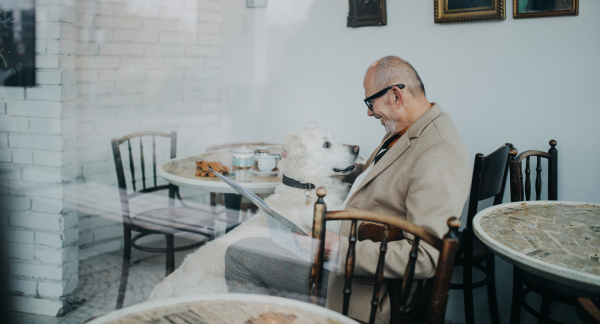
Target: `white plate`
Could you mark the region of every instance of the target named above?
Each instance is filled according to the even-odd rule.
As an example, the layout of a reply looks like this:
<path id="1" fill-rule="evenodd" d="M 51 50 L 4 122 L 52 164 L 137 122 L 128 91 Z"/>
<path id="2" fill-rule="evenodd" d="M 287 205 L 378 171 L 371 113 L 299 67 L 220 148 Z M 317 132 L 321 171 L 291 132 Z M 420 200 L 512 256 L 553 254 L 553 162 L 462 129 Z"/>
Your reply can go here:
<path id="1" fill-rule="evenodd" d="M 260 171 L 255 165 L 248 170 L 252 173 L 259 176 L 274 176 L 278 175 L 279 171 L 279 170 L 280 169 L 276 168 L 272 171 Z"/>

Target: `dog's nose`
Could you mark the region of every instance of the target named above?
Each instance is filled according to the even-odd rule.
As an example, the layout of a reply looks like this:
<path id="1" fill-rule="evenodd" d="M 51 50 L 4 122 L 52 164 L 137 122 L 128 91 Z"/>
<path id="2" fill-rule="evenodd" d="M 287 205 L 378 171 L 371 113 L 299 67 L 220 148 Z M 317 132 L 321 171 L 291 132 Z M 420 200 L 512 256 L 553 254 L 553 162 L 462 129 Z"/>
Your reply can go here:
<path id="1" fill-rule="evenodd" d="M 352 151 L 355 153 L 353 154 L 358 154 L 360 149 L 359 146 L 354 146 L 352 149 Z"/>

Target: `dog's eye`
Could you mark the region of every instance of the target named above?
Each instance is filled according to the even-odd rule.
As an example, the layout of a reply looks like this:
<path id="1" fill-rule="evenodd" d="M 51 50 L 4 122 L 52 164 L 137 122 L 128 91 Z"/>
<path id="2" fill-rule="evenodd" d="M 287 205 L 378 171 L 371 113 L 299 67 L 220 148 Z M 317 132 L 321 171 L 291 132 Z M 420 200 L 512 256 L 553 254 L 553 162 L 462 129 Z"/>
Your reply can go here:
<path id="1" fill-rule="evenodd" d="M 324 142 L 323 147 L 324 148 L 330 148 L 331 146 L 330 142 Z"/>

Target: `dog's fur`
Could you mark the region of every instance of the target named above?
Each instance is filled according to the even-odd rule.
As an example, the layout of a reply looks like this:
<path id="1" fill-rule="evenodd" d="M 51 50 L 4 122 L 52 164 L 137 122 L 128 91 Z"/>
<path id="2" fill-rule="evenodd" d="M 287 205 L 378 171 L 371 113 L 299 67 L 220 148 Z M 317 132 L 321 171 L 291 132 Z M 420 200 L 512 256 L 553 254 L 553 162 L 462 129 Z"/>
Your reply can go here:
<path id="1" fill-rule="evenodd" d="M 354 169 L 353 164 L 358 156 L 358 147 L 342 144 L 336 141 L 333 136 L 313 123 L 309 123 L 303 131 L 287 134 L 284 138 L 284 147 L 287 157 L 282 158 L 278 165 L 282 173 L 291 178 L 304 183 L 313 183 L 317 187 L 322 186 L 327 189 L 326 203 L 330 211 L 340 207 L 348 193 L 349 185 L 341 182 L 341 177 Z M 187 256 L 180 267 L 156 286 L 150 295 L 150 299 L 155 299 L 194 294 L 215 293 L 227 293 L 227 288 L 224 276 L 225 269 L 224 256 L 228 247 L 241 239 L 249 237 L 270 237 L 262 212 L 253 217 L 222 237 L 208 243 L 193 253 Z M 312 190 L 310 204 L 305 204 L 305 190 L 294 188 L 281 184 L 275 188 L 275 193 L 266 199 L 267 204 L 307 231 L 311 231 L 316 192 Z M 339 231 L 339 224 L 328 223 L 328 230 Z"/>

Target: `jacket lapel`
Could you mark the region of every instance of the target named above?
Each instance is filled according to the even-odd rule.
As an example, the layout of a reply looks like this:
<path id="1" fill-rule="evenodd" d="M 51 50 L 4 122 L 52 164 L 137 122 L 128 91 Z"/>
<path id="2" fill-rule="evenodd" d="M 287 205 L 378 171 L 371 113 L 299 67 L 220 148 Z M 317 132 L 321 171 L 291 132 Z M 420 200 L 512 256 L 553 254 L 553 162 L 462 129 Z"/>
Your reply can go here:
<path id="1" fill-rule="evenodd" d="M 441 107 L 436 102 L 434 105 L 414 123 L 410 126 L 408 130 L 390 149 L 378 162 L 364 179 L 348 202 L 349 203 L 360 190 L 387 168 L 403 154 L 410 146 L 410 140 L 419 136 L 425 127 L 442 113 Z M 370 165 L 373 161 L 377 153 L 389 135 L 387 135 L 371 156 L 366 165 Z"/>
<path id="2" fill-rule="evenodd" d="M 353 197 L 367 184 L 383 171 L 406 151 L 410 145 L 410 142 L 407 136 L 402 136 L 382 158 L 374 165 L 372 169 L 362 182 L 354 193 Z M 377 148 L 376 152 L 378 152 L 381 146 Z M 373 159 L 369 160 L 372 164 Z"/>

